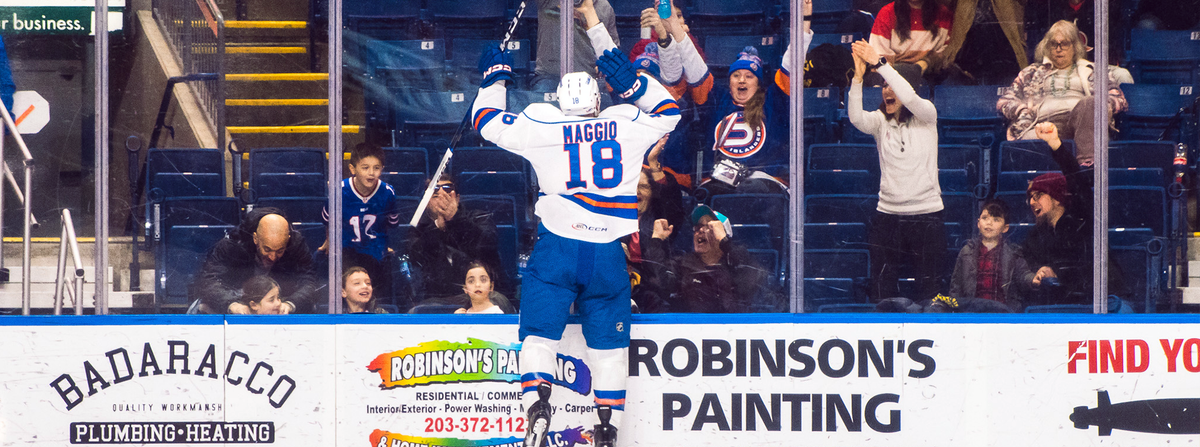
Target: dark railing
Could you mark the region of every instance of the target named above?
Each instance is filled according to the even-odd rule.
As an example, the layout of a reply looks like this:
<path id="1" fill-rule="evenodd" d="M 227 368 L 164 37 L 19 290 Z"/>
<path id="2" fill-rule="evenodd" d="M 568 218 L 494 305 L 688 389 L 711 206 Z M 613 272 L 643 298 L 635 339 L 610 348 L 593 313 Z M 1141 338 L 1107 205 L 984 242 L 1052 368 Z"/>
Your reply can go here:
<path id="1" fill-rule="evenodd" d="M 164 33 L 168 42 L 174 47 L 175 53 L 184 75 L 224 73 L 225 53 L 225 22 L 223 16 L 213 0 L 153 0 L 152 6 L 155 19 Z M 218 148 L 225 147 L 224 83 L 221 77 L 193 77 L 186 80 L 195 92 L 208 119 L 213 124 Z"/>

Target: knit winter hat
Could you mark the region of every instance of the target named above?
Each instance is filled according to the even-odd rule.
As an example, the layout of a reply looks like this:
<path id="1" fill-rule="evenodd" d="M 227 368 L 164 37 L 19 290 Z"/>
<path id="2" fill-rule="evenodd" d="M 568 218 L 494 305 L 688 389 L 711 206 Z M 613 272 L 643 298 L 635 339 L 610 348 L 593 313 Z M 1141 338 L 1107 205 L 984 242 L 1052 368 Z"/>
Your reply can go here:
<path id="1" fill-rule="evenodd" d="M 1048 173 L 1036 177 L 1028 186 L 1027 193 L 1040 192 L 1045 193 L 1059 202 L 1065 207 L 1069 200 L 1066 178 L 1062 173 Z"/>
<path id="2" fill-rule="evenodd" d="M 762 60 L 759 56 L 757 48 L 753 46 L 746 46 L 739 54 L 738 59 L 730 65 L 729 71 L 729 75 L 740 69 L 745 69 L 751 71 L 761 82 L 763 78 Z"/>
<path id="3" fill-rule="evenodd" d="M 732 237 L 732 224 L 726 216 L 714 210 L 706 205 L 700 205 L 694 209 L 691 218 L 693 226 L 699 225 L 701 218 L 705 216 L 709 216 L 721 222 L 723 225 L 728 236 Z"/>
<path id="4" fill-rule="evenodd" d="M 633 62 L 635 69 L 644 70 L 648 72 L 657 78 L 661 78 L 660 62 L 657 43 L 651 41 L 642 46 L 640 53 L 630 54 L 634 57 Z M 635 46 L 634 51 L 639 50 Z"/>

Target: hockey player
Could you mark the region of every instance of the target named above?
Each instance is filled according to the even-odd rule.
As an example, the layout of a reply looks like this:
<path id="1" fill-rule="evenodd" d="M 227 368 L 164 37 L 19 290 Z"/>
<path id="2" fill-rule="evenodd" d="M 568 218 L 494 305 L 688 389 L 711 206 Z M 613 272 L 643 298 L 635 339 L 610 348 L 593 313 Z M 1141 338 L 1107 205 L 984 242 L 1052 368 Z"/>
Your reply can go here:
<path id="1" fill-rule="evenodd" d="M 538 237 L 523 284 L 519 335 L 523 343 L 520 358 L 525 405 L 528 413 L 525 447 L 542 447 L 549 427 L 551 408 L 548 402 L 559 343 L 573 302 L 583 318 L 582 328 L 594 373 L 593 388 L 600 422 L 594 430 L 595 446 L 614 446 L 624 407 L 630 315 L 630 289 L 623 251 L 617 238 L 637 231 L 636 191 L 642 160 L 656 141 L 674 128 L 680 119 L 678 106 L 661 83 L 637 74 L 626 56 L 621 53 L 598 20 L 590 0 L 584 0 L 577 10 L 585 19 L 599 68 L 618 97 L 636 105 L 622 104 L 599 111 L 600 96 L 596 80 L 585 73 L 565 74 L 558 87 L 559 109 L 547 104 L 533 104 L 519 114 L 506 112 L 506 83 L 512 81 L 511 56 L 497 49 L 485 53 L 479 64 L 485 78 L 473 107 L 473 124 L 484 138 L 531 161 L 542 191 L 534 209 L 541 220 Z"/>

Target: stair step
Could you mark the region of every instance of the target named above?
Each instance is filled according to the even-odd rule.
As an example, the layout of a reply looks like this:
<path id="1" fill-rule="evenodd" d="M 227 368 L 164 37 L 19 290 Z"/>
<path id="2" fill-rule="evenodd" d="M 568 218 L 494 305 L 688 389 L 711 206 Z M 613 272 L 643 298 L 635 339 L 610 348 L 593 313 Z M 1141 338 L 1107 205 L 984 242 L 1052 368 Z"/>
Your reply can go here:
<path id="1" fill-rule="evenodd" d="M 307 48 L 296 46 L 227 46 L 225 50 L 226 54 L 307 54 Z"/>
<path id="2" fill-rule="evenodd" d="M 225 74 L 225 81 L 328 81 L 328 73 L 241 73 L 239 74 Z"/>
<path id="3" fill-rule="evenodd" d="M 302 29 L 307 28 L 307 22 L 301 21 L 259 21 L 237 20 L 225 21 L 226 28 L 239 29 Z"/>
<path id="4" fill-rule="evenodd" d="M 233 134 L 260 133 L 279 133 L 283 134 L 292 133 L 328 133 L 329 129 L 329 125 L 300 125 L 298 126 L 228 126 L 227 130 Z M 359 133 L 363 126 L 357 125 L 343 125 L 342 128 L 343 133 Z"/>
<path id="5" fill-rule="evenodd" d="M 1200 287 L 1185 287 L 1181 288 L 1182 292 L 1182 298 L 1181 303 L 1186 304 L 1200 304 Z"/>
<path id="6" fill-rule="evenodd" d="M 228 106 L 328 106 L 328 99 L 227 99 L 225 104 Z"/>

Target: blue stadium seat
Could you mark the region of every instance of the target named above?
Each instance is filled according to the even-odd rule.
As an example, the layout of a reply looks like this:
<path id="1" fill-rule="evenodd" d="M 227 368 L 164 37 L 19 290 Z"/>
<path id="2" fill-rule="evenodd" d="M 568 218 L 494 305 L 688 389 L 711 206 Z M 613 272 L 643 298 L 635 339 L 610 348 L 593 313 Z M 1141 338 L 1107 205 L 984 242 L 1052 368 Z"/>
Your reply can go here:
<path id="1" fill-rule="evenodd" d="M 1000 144 L 1000 154 L 999 172 L 1048 171 L 1059 171 L 1059 166 L 1051 156 L 1051 149 L 1043 140 L 1016 140 L 1014 141 L 1005 141 Z"/>
<path id="2" fill-rule="evenodd" d="M 821 33 L 825 33 L 832 32 L 848 16 L 854 11 L 853 0 L 822 0 L 813 2 L 812 17 L 810 26 L 814 32 Z M 782 2 L 790 8 L 790 2 Z"/>
<path id="3" fill-rule="evenodd" d="M 780 268 L 781 264 L 778 251 L 770 249 L 748 249 L 748 252 L 759 268 L 765 272 L 766 286 L 770 289 L 778 291 L 780 284 L 781 273 Z"/>
<path id="4" fill-rule="evenodd" d="M 399 172 L 429 174 L 428 152 L 425 148 L 419 147 L 389 147 L 383 149 L 385 158 L 384 167 L 385 172 Z"/>
<path id="5" fill-rule="evenodd" d="M 1108 184 L 1114 186 L 1136 186 L 1165 187 L 1172 177 L 1165 176 L 1160 168 L 1123 168 L 1109 170 Z"/>
<path id="6" fill-rule="evenodd" d="M 380 176 L 383 181 L 392 186 L 397 195 L 406 196 L 418 196 L 423 194 L 426 187 L 427 174 L 420 172 L 385 172 Z"/>
<path id="7" fill-rule="evenodd" d="M 155 293 L 159 303 L 171 305 L 187 305 L 187 289 L 206 258 L 206 254 L 216 242 L 239 223 L 240 209 L 237 199 L 224 197 L 171 197 L 153 204 L 157 209 L 157 219 L 152 222 L 152 237 L 156 242 L 156 270 Z"/>
<path id="8" fill-rule="evenodd" d="M 412 307 L 408 312 L 410 314 L 454 314 L 456 310 L 457 310 L 463 307 L 461 305 L 451 304 L 429 303 L 423 303 Z"/>
<path id="9" fill-rule="evenodd" d="M 349 0 L 343 2 L 344 23 L 347 29 L 373 39 L 384 39 L 402 37 L 407 37 L 412 24 L 420 18 L 422 4 L 422 0 Z M 321 2 L 316 2 L 316 8 L 328 7 Z"/>
<path id="10" fill-rule="evenodd" d="M 366 64 L 370 74 L 376 83 L 383 87 L 395 86 L 400 87 L 432 89 L 440 88 L 446 67 L 447 49 L 444 41 L 440 39 L 427 39 L 423 40 L 394 40 L 390 41 L 376 40 L 368 41 L 366 45 Z"/>
<path id="11" fill-rule="evenodd" d="M 408 242 L 408 236 L 412 227 L 408 225 L 415 212 L 421 198 L 420 196 L 401 196 L 396 198 L 397 202 L 396 207 L 400 216 L 400 225 L 389 229 L 388 233 L 390 244 L 394 247 L 406 247 Z"/>
<path id="12" fill-rule="evenodd" d="M 1010 171 L 1008 172 L 1002 172 L 998 175 L 997 186 L 997 191 L 1012 192 L 1020 192 L 1023 194 L 1027 189 L 1030 182 L 1038 176 L 1052 172 L 1053 171 Z"/>
<path id="13" fill-rule="evenodd" d="M 1175 85 L 1125 84 L 1121 87 L 1130 108 L 1117 116 L 1118 129 L 1117 140 L 1158 140 L 1165 135 L 1168 141 L 1187 142 L 1189 137 L 1194 134 L 1196 115 L 1194 110 L 1183 114 L 1178 122 L 1172 122 L 1175 115 L 1183 108 L 1191 106 L 1198 96 L 1193 84 Z M 1178 125 L 1173 129 L 1168 129 L 1168 125 Z"/>
<path id="14" fill-rule="evenodd" d="M 943 192 L 953 192 L 974 193 L 975 183 L 969 179 L 968 173 L 966 169 L 939 169 L 939 186 Z"/>
<path id="15" fill-rule="evenodd" d="M 808 148 L 807 169 L 812 170 L 861 170 L 876 173 L 880 172 L 877 148 L 873 142 L 862 144 L 815 144 Z"/>
<path id="16" fill-rule="evenodd" d="M 455 180 L 457 192 L 461 195 L 507 195 L 513 197 L 519 224 L 524 228 L 528 221 L 524 217 L 529 209 L 528 188 L 527 180 L 523 173 L 515 172 L 483 172 L 467 171 L 459 174 Z"/>
<path id="17" fill-rule="evenodd" d="M 1023 189 L 1018 191 L 998 191 L 995 195 L 995 199 L 1005 202 L 1009 209 L 1010 218 L 1009 222 L 1010 226 L 1017 224 L 1029 224 L 1031 225 L 1035 223 L 1033 215 L 1028 204 L 1028 199 L 1025 190 Z"/>
<path id="18" fill-rule="evenodd" d="M 867 232 L 865 223 L 857 222 L 853 223 L 804 223 L 804 231 L 805 250 L 820 249 L 842 249 L 846 248 L 857 249 L 866 248 Z"/>
<path id="19" fill-rule="evenodd" d="M 763 25 L 762 20 L 773 3 L 768 0 L 696 0 L 691 2 L 690 14 L 687 14 L 688 23 L 694 32 L 703 34 L 712 32 L 745 33 L 760 31 Z M 712 54 L 705 45 L 706 54 Z"/>
<path id="20" fill-rule="evenodd" d="M 164 242 L 159 253 L 161 257 L 156 269 L 155 294 L 161 304 L 172 305 L 183 305 L 188 303 L 188 289 L 207 258 L 207 254 L 216 243 L 225 237 L 226 233 L 235 229 L 234 225 L 176 225 L 167 229 Z"/>
<path id="21" fill-rule="evenodd" d="M 327 205 L 326 197 L 262 197 L 255 203 L 255 208 L 271 207 L 280 209 L 291 223 L 315 223 L 324 225 L 325 220 L 323 213 Z M 343 204 L 348 206 L 353 204 Z"/>
<path id="22" fill-rule="evenodd" d="M 515 113 L 522 111 L 530 105 L 536 103 L 545 103 L 553 105 L 557 107 L 558 105 L 556 92 L 541 92 L 525 90 L 516 90 L 510 89 L 508 92 L 508 105 L 507 110 L 512 111 Z"/>
<path id="23" fill-rule="evenodd" d="M 453 38 L 450 43 L 449 71 L 456 82 L 449 88 L 468 91 L 479 86 L 483 76 L 478 70 L 478 60 L 486 47 L 498 47 L 500 40 L 494 39 Z M 506 46 L 513 59 L 513 72 L 519 77 L 528 74 L 532 68 L 532 55 L 533 47 L 529 40 L 513 39 Z"/>
<path id="24" fill-rule="evenodd" d="M 294 147 L 292 148 L 267 148 L 251 149 L 249 156 L 249 162 L 251 176 L 263 173 L 319 173 L 323 174 L 326 170 L 326 150 L 318 148 L 312 148 Z"/>
<path id="25" fill-rule="evenodd" d="M 878 194 L 833 194 L 831 195 L 808 195 L 805 199 L 805 222 L 816 223 L 836 222 L 853 223 L 868 223 L 875 212 L 878 199 Z"/>
<path id="26" fill-rule="evenodd" d="M 326 183 L 324 173 L 270 173 L 262 173 L 252 176 L 250 183 L 250 187 L 258 198 L 273 197 L 303 196 L 318 197 L 326 196 Z"/>
<path id="27" fill-rule="evenodd" d="M 837 137 L 835 130 L 840 102 L 836 89 L 826 88 L 805 88 L 804 107 L 805 145 L 837 142 Z"/>
<path id="28" fill-rule="evenodd" d="M 1009 222 L 1009 230 L 1006 236 L 1006 241 L 1010 243 L 1019 245 L 1023 243 L 1027 236 L 1034 226 L 1034 223 L 1025 223 Z M 1028 205 L 1024 207 L 1028 210 Z"/>
<path id="29" fill-rule="evenodd" d="M 1004 137 L 1004 120 L 995 109 L 997 101 L 1008 87 L 1004 86 L 938 86 L 933 91 L 933 101 L 938 111 L 939 143 L 967 144 L 991 148 Z"/>
<path id="30" fill-rule="evenodd" d="M 149 174 L 162 173 L 224 173 L 224 160 L 223 155 L 218 149 L 168 149 L 152 148 L 147 151 L 145 166 Z"/>
<path id="31" fill-rule="evenodd" d="M 974 228 L 974 224 L 979 217 L 980 213 L 978 209 L 979 205 L 979 201 L 973 193 L 957 192 L 944 192 L 942 194 L 944 222 L 951 223 L 958 223 L 963 229 Z"/>
<path id="32" fill-rule="evenodd" d="M 865 303 L 849 303 L 847 304 L 828 304 L 819 306 L 816 311 L 818 313 L 870 313 L 875 311 L 877 305 Z"/>
<path id="33" fill-rule="evenodd" d="M 805 310 L 810 312 L 825 305 L 834 304 L 861 304 L 866 301 L 864 293 L 869 276 L 870 255 L 867 250 L 842 249 L 844 250 L 805 250 L 804 256 Z"/>
<path id="34" fill-rule="evenodd" d="M 732 224 L 756 224 L 770 226 L 772 242 L 770 248 L 782 254 L 786 254 L 786 237 L 788 225 L 789 205 L 787 194 L 726 194 L 712 197 L 711 202 L 712 209 L 720 212 L 728 217 Z"/>
<path id="35" fill-rule="evenodd" d="M 762 250 L 766 249 L 773 250 L 776 246 L 773 236 L 772 226 L 765 224 L 744 224 L 736 223 L 732 225 L 733 235 L 736 241 L 747 249 L 756 250 Z"/>
<path id="36" fill-rule="evenodd" d="M 458 92 L 443 92 L 401 88 L 389 89 L 389 93 L 396 102 L 395 115 L 397 122 L 397 129 L 401 129 L 411 139 L 410 143 L 428 149 L 432 160 L 439 159 L 449 145 L 452 137 L 469 110 L 474 93 Z M 459 147 L 478 146 L 481 140 L 478 133 L 469 127 L 464 131 Z"/>
<path id="37" fill-rule="evenodd" d="M 728 35 L 709 35 L 704 40 L 704 47 L 706 62 L 716 76 L 727 72 L 729 66 L 736 61 L 740 52 L 747 46 L 753 46 L 757 48 L 764 65 L 771 67 L 777 66 L 780 58 L 779 39 L 775 36 L 740 35 L 736 36 Z M 764 67 L 764 73 L 768 73 Z"/>
<path id="38" fill-rule="evenodd" d="M 1175 145 L 1169 141 L 1143 140 L 1109 142 L 1108 162 L 1110 168 L 1159 168 L 1165 173 L 1172 172 L 1175 155 Z"/>
<path id="39" fill-rule="evenodd" d="M 325 241 L 327 237 L 327 228 L 324 223 L 316 222 L 310 222 L 306 223 L 293 223 L 291 227 L 302 235 L 309 253 L 315 252 Z M 318 271 L 318 275 L 322 274 Z"/>
<path id="40" fill-rule="evenodd" d="M 812 170 L 805 173 L 805 194 L 866 194 L 879 193 L 880 174 L 861 170 L 851 170 L 823 171 Z"/>
<path id="41" fill-rule="evenodd" d="M 1157 236 L 1166 236 L 1168 218 L 1165 192 L 1162 187 L 1130 186 L 1109 186 L 1109 228 L 1150 228 Z"/>
<path id="42" fill-rule="evenodd" d="M 1129 295 L 1121 297 L 1137 311 L 1144 313 L 1153 313 L 1157 311 L 1157 306 L 1158 297 L 1162 294 L 1165 271 L 1162 265 L 1164 257 L 1161 250 L 1162 244 L 1155 242 L 1147 242 L 1128 245 L 1118 245 L 1110 239 L 1109 253 L 1113 262 L 1124 276 L 1125 286 Z M 1114 234 L 1110 229 L 1110 235 Z"/>
<path id="43" fill-rule="evenodd" d="M 1138 84 L 1197 84 L 1200 80 L 1197 75 L 1200 68 L 1200 41 L 1193 39 L 1193 31 L 1177 31 L 1133 29 L 1131 33 L 1130 70 Z"/>
<path id="44" fill-rule="evenodd" d="M 155 149 L 147 150 L 146 169 L 146 199 L 151 202 L 169 197 L 192 196 L 225 196 L 224 157 L 217 149 Z M 150 218 L 148 207 L 146 219 Z"/>
<path id="45" fill-rule="evenodd" d="M 981 176 L 983 163 L 983 151 L 979 146 L 965 145 L 939 144 L 938 149 L 938 165 L 939 169 L 961 169 L 966 171 L 968 183 L 972 185 L 983 183 Z"/>
<path id="46" fill-rule="evenodd" d="M 521 156 L 498 147 L 467 147 L 456 150 L 450 164 L 450 172 L 455 176 L 463 172 L 517 172 L 528 176 L 530 171 L 529 163 Z"/>
<path id="47" fill-rule="evenodd" d="M 815 48 L 817 46 L 824 44 L 831 44 L 846 47 L 844 48 L 850 49 L 852 43 L 859 40 L 862 40 L 862 36 L 857 33 L 823 33 L 814 35 L 809 47 Z"/>

